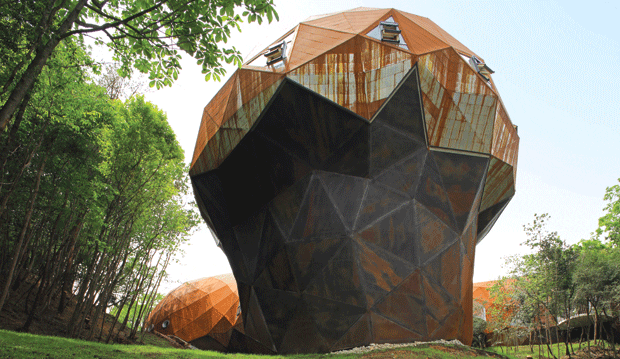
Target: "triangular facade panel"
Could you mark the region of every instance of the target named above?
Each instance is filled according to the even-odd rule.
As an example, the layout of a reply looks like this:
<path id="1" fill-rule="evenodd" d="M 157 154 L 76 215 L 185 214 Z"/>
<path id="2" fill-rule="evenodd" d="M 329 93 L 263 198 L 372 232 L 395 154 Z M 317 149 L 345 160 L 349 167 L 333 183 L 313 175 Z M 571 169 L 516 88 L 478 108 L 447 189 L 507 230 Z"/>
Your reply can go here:
<path id="1" fill-rule="evenodd" d="M 286 76 L 294 81 L 367 119 L 371 118 L 404 77 L 412 66 L 412 56 L 408 53 L 375 40 L 360 36 L 357 36 L 303 65 L 293 69 Z"/>
<path id="2" fill-rule="evenodd" d="M 401 14 L 409 19 L 437 38 L 441 40 L 458 51 L 470 56 L 475 54 L 469 49 L 464 45 L 434 23 L 433 21 L 425 17 L 420 16 L 408 13 L 400 10 L 396 10 L 397 13 Z"/>
<path id="3" fill-rule="evenodd" d="M 287 64 L 287 69 L 294 69 L 333 48 L 352 38 L 354 34 L 338 31 L 331 30 L 306 24 L 300 24 L 297 33 Z"/>

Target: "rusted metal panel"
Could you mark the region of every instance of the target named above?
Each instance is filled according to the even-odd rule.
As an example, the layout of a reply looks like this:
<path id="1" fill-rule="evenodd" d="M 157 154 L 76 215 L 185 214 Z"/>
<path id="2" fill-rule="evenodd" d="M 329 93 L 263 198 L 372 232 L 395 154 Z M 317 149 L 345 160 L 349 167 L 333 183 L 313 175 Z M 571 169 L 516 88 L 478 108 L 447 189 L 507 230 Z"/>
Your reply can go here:
<path id="1" fill-rule="evenodd" d="M 362 36 L 357 36 L 308 63 L 290 72 L 287 76 L 291 79 L 367 119 L 371 119 L 382 103 L 391 93 L 412 66 L 412 56 L 406 52 Z"/>
<path id="2" fill-rule="evenodd" d="M 297 33 L 290 57 L 287 64 L 287 69 L 293 69 L 305 63 L 352 38 L 354 34 L 340 32 L 304 24 L 300 24 Z"/>
<path id="3" fill-rule="evenodd" d="M 514 195 L 515 188 L 514 183 L 513 170 L 512 166 L 492 156 L 489 166 L 486 183 L 484 189 L 484 194 L 481 203 L 480 212 L 484 211 L 492 206 L 509 199 Z"/>
<path id="4" fill-rule="evenodd" d="M 475 134 L 481 139 L 480 146 L 483 152 L 488 153 L 490 149 L 488 146 L 492 143 L 493 127 L 497 99 L 494 95 L 466 94 L 455 92 L 452 93 L 453 100 L 460 112 L 465 118 Z"/>
<path id="5" fill-rule="evenodd" d="M 431 73 L 434 78 L 446 89 L 450 91 L 462 93 L 490 95 L 494 94 L 494 92 L 489 84 L 487 84 L 481 76 L 453 49 L 447 49 L 436 51 L 420 57 L 419 62 L 420 69 L 424 68 Z M 420 85 L 424 86 L 424 82 Z"/>
<path id="6" fill-rule="evenodd" d="M 444 42 L 444 41 L 430 33 L 407 17 L 400 12 L 395 10 L 392 11 L 394 20 L 398 23 L 402 33 L 401 33 L 406 43 L 409 50 L 414 54 L 419 55 L 446 48 L 450 46 Z"/>
<path id="7" fill-rule="evenodd" d="M 204 110 L 192 159 L 191 167 L 193 167 L 204 148 L 207 142 L 216 132 L 221 122 L 228 98 L 232 90 L 235 75 L 233 75 L 224 85 L 207 105 Z"/>
<path id="8" fill-rule="evenodd" d="M 213 120 L 207 114 L 201 125 L 199 137 L 204 139 L 204 144 L 197 142 L 194 158 L 190 171 L 191 175 L 203 173 L 217 167 L 235 147 L 247 133 L 275 92 L 283 77 L 281 74 L 245 69 L 239 69 L 227 83 L 227 88 L 231 89 L 225 106 L 221 100 L 220 105 L 223 110 L 218 111 L 219 121 Z M 203 149 L 197 153 L 199 143 Z"/>
<path id="9" fill-rule="evenodd" d="M 237 128 L 249 130 L 258 115 L 273 93 L 273 85 L 279 82 L 283 78 L 283 74 L 277 74 L 268 72 L 251 70 L 242 68 L 237 71 L 237 75 L 234 84 L 234 88 L 229 97 L 222 125 L 223 128 Z M 265 92 L 266 89 L 270 89 L 269 91 Z"/>
<path id="10" fill-rule="evenodd" d="M 398 10 L 395 11 L 400 14 L 401 14 L 420 26 L 427 31 L 450 46 L 454 47 L 458 51 L 465 54 L 470 55 L 468 56 L 474 55 L 481 59 L 481 58 L 468 48 L 460 42 L 438 26 L 432 21 L 430 19 Z"/>
<path id="11" fill-rule="evenodd" d="M 390 11 L 390 9 L 376 9 L 374 10 L 366 10 L 350 12 L 340 13 L 323 17 L 318 19 L 303 22 L 303 23 L 315 26 L 356 34 L 361 32 L 370 26 L 380 18 Z"/>
<path id="12" fill-rule="evenodd" d="M 183 284 L 169 293 L 153 310 L 149 315 L 146 321 L 147 325 L 153 325 L 155 331 L 170 335 L 174 335 L 188 342 L 192 341 L 205 336 L 210 336 L 214 338 L 224 347 L 228 344 L 229 335 L 224 335 L 232 330 L 234 326 L 240 324 L 241 316 L 237 316 L 237 311 L 239 304 L 239 297 L 235 277 L 231 274 L 217 276 L 195 280 Z M 162 328 L 162 322 L 168 321 L 166 328 Z"/>
<path id="13" fill-rule="evenodd" d="M 502 103 L 500 101 L 497 106 L 497 110 L 493 132 L 493 145 L 491 153 L 496 157 L 509 164 L 513 167 L 513 175 L 516 180 L 519 140 L 516 128 L 511 122 L 505 109 Z"/>
<path id="14" fill-rule="evenodd" d="M 308 20 L 301 23 L 323 28 L 345 32 L 355 34 L 355 32 L 343 13 L 338 13 L 333 15 L 329 15 L 316 19 Z"/>
<path id="15" fill-rule="evenodd" d="M 357 346 L 361 342 L 372 342 L 370 314 L 368 313 L 362 316 L 351 328 L 351 329 L 344 334 L 330 349 L 330 351 L 335 351 L 352 348 Z"/>
<path id="16" fill-rule="evenodd" d="M 387 319 L 371 311 L 371 320 L 373 329 L 372 333 L 373 343 L 400 342 L 409 342 L 424 338 L 423 336 L 406 328 L 399 324 Z"/>
<path id="17" fill-rule="evenodd" d="M 418 62 L 419 69 L 429 145 L 434 146 L 483 153 L 490 153 L 492 144 L 493 128 L 497 99 L 494 93 L 462 58 L 452 49 L 438 51 L 421 57 Z"/>
<path id="18" fill-rule="evenodd" d="M 345 16 L 353 29 L 354 33 L 362 33 L 372 27 L 376 26 L 380 20 L 389 16 L 390 9 L 379 9 L 375 10 L 353 12 L 349 12 L 345 13 Z"/>

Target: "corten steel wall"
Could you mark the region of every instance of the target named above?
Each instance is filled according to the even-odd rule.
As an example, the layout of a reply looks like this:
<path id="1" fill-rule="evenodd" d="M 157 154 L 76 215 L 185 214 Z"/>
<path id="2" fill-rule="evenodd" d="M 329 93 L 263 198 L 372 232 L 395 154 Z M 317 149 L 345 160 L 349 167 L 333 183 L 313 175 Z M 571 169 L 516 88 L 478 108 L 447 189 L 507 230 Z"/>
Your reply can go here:
<path id="1" fill-rule="evenodd" d="M 292 48 L 283 67 L 265 67 L 263 58 L 252 59 L 229 80 L 205 109 L 190 171 L 194 191 L 203 216 L 220 241 L 237 279 L 248 350 L 284 353 L 330 351 L 372 343 L 456 338 L 470 344 L 472 336 L 472 275 L 476 243 L 486 235 L 513 195 L 519 139 L 493 84 L 482 77 L 462 57 L 475 55 L 429 20 L 392 9 L 360 9 L 305 21 L 286 35 Z M 367 35 L 385 19 L 398 21 L 406 47 L 386 43 Z"/>
<path id="2" fill-rule="evenodd" d="M 152 325 L 153 330 L 168 335 L 174 335 L 199 348 L 211 350 L 226 351 L 230 344 L 232 335 L 239 336 L 238 333 L 232 333 L 234 328 L 242 330 L 241 318 L 238 314 L 239 304 L 239 298 L 235 281 L 233 275 L 229 274 L 199 279 L 185 283 L 172 291 L 165 297 L 158 304 L 151 312 L 146 321 L 147 328 Z M 166 329 L 161 325 L 167 320 Z"/>

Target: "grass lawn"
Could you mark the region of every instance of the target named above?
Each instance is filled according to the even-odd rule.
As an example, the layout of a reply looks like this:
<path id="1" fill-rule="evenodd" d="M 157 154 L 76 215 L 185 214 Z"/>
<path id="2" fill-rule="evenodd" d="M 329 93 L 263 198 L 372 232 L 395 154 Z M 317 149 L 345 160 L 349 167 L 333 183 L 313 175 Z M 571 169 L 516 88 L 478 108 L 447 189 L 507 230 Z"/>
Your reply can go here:
<path id="1" fill-rule="evenodd" d="M 343 359 L 355 358 L 382 359 L 402 359 L 406 358 L 423 359 L 449 359 L 466 357 L 471 359 L 495 357 L 500 359 L 501 355 L 459 346 L 446 346 L 433 344 L 373 351 L 361 354 L 309 354 L 280 356 L 237 354 L 225 354 L 209 351 L 177 349 L 161 347 L 154 343 L 150 345 L 135 345 L 105 344 L 51 336 L 44 336 L 0 330 L 0 358 L 10 358 L 14 359 L 29 358 L 73 358 L 77 359 L 86 358 L 92 359 L 135 358 L 164 358 L 168 359 L 189 358 L 268 359 L 279 358 L 302 359 L 320 358 Z"/>
<path id="2" fill-rule="evenodd" d="M 487 351 L 504 355 L 509 358 L 514 359 L 523 359 L 530 355 L 535 359 L 550 358 L 554 357 L 548 353 L 547 345 L 540 345 L 540 355 L 539 352 L 539 348 L 536 344 L 531 352 L 529 346 L 507 347 L 491 347 L 486 349 Z M 560 343 L 559 349 L 557 343 L 550 346 L 554 355 L 558 358 L 565 356 L 565 351 L 566 349 L 564 343 Z M 579 343 L 573 343 L 572 348 L 575 353 L 579 351 Z M 585 350 L 588 346 L 587 342 L 583 342 L 580 349 Z M 589 342 L 594 351 L 595 346 L 593 341 Z M 609 348 L 609 344 L 605 343 L 605 348 Z M 573 358 L 576 356 L 573 356 L 571 351 L 571 357 Z"/>

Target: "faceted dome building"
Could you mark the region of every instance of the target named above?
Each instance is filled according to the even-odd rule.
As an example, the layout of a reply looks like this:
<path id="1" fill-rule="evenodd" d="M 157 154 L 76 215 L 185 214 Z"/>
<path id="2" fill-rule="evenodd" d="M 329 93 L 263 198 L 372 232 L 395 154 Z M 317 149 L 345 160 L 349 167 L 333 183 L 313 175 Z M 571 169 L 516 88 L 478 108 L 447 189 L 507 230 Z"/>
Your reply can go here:
<path id="1" fill-rule="evenodd" d="M 168 335 L 174 335 L 199 348 L 207 350 L 227 351 L 234 328 L 242 328 L 239 306 L 239 298 L 234 276 L 229 274 L 199 279 L 184 283 L 169 293 L 151 312 L 146 321 L 146 328 Z"/>
<path id="2" fill-rule="evenodd" d="M 472 338 L 472 277 L 476 244 L 486 235 L 514 194 L 519 137 L 505 110 L 485 61 L 428 19 L 393 9 L 360 9 L 314 17 L 300 23 L 238 69 L 204 109 L 190 172 L 199 209 L 229 260 L 238 285 L 245 333 L 256 348 L 272 353 L 325 352 L 374 343 L 442 339 L 457 339 L 469 344 Z"/>

